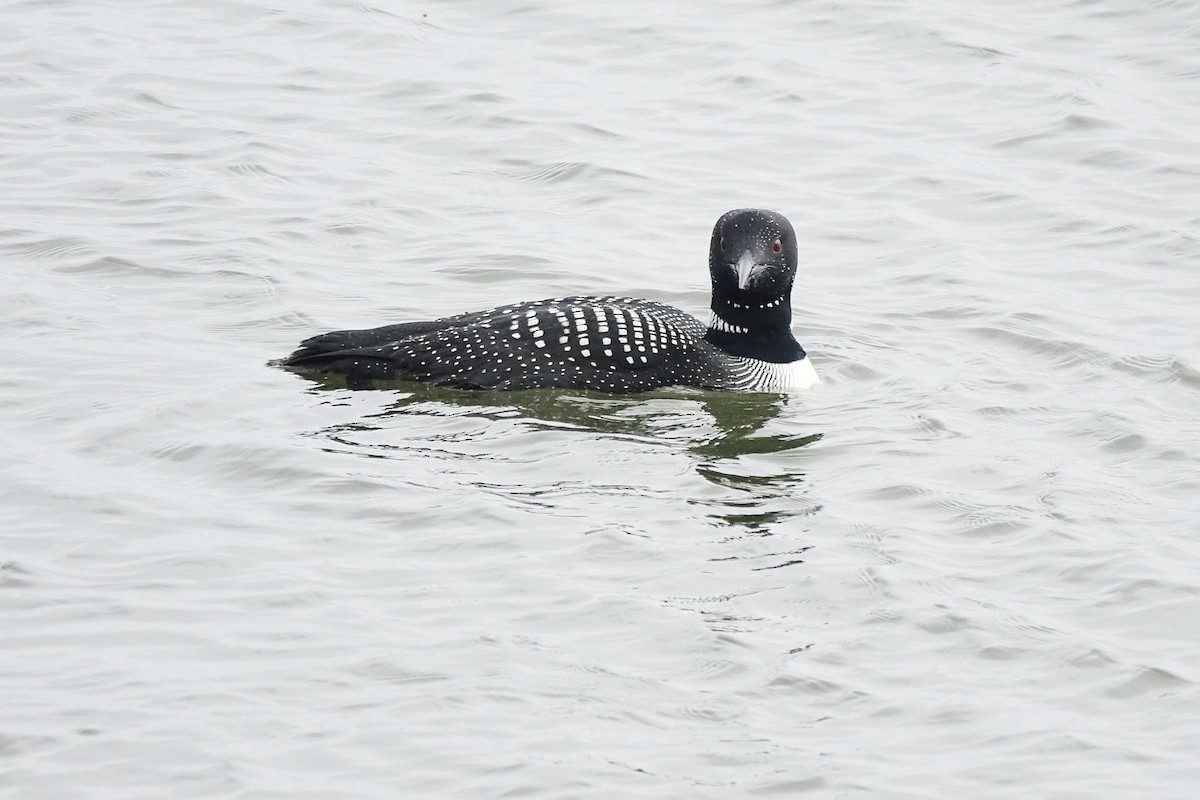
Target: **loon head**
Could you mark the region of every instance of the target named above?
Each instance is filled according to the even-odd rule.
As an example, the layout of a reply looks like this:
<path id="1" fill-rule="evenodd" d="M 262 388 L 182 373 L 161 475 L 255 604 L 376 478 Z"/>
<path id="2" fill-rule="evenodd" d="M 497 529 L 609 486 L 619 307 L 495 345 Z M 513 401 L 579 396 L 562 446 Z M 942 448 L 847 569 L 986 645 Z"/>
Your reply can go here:
<path id="1" fill-rule="evenodd" d="M 796 238 L 790 222 L 781 214 L 765 209 L 740 209 L 727 212 L 716 222 L 711 239 L 709 263 L 712 282 L 711 310 L 730 330 L 774 328 L 790 326 L 791 312 L 790 297 L 798 262 Z"/>

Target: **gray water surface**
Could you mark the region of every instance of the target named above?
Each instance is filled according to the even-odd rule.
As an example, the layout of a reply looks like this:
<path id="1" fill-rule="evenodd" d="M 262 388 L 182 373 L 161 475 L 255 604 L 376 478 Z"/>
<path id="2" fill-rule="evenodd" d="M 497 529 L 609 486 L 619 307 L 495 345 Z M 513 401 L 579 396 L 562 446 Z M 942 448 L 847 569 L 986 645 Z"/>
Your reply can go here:
<path id="1" fill-rule="evenodd" d="M 735 798 L 1193 798 L 1200 783 L 1200 333 L 1200 6 L 1190 0 L 561 3 L 111 2 L 0 3 L 0 420 L 0 796 L 18 798 Z M 706 315 L 708 233 L 720 213 L 742 205 L 775 208 L 793 220 L 802 246 L 794 325 L 825 383 L 796 397 L 670 391 L 618 398 L 566 391 L 474 395 L 434 389 L 348 393 L 266 366 L 305 336 L 564 294 L 634 293 Z"/>

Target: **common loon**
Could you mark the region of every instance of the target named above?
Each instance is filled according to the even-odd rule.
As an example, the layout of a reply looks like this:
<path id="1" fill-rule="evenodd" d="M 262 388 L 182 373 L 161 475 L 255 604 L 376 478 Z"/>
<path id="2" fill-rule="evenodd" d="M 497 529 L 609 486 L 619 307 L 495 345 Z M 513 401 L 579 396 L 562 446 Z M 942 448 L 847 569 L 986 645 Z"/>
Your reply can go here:
<path id="1" fill-rule="evenodd" d="M 336 331 L 307 339 L 290 355 L 275 364 L 299 371 L 342 374 L 351 388 L 373 388 L 376 380 L 409 380 L 465 389 L 510 390 L 559 387 L 625 394 L 676 385 L 725 390 L 780 392 L 810 387 L 820 381 L 806 353 L 791 333 L 791 294 L 798 261 L 795 233 L 786 217 L 766 209 L 737 209 L 720 216 L 711 236 L 709 262 L 712 285 L 711 320 L 707 326 L 691 315 L 663 303 L 629 297 L 564 297 L 516 304 L 429 321 L 395 324 L 371 329 Z"/>

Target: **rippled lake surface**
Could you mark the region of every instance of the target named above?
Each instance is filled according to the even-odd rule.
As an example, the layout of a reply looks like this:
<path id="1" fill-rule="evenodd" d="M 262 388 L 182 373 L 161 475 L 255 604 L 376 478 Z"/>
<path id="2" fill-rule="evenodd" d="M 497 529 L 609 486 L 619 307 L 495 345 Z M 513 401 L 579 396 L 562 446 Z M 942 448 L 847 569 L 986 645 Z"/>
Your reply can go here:
<path id="1" fill-rule="evenodd" d="M 467 1 L 422 3 L 41 0 L 0 5 L 0 328 L 0 442 L 0 795 L 16 798 L 732 798 L 1192 798 L 1200 782 L 1200 7 L 1190 0 L 561 3 Z M 707 236 L 718 214 L 741 205 L 775 208 L 793 219 L 802 246 L 794 325 L 825 381 L 815 392 L 789 397 L 672 391 L 625 398 L 561 391 L 477 395 L 443 390 L 346 392 L 265 365 L 307 335 L 572 293 L 635 293 L 707 315 Z"/>

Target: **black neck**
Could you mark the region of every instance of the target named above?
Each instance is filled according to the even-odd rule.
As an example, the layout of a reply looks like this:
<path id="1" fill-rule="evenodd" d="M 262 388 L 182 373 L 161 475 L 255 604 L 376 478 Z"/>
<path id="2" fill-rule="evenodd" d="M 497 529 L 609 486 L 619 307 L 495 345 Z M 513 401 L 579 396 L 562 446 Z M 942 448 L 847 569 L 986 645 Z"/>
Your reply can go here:
<path id="1" fill-rule="evenodd" d="M 705 335 L 707 341 L 730 355 L 753 358 L 774 363 L 789 363 L 805 357 L 805 351 L 795 339 L 790 329 L 791 317 L 790 300 L 785 296 L 771 305 L 749 307 L 713 299 L 712 310 L 718 319 L 713 321 Z"/>

